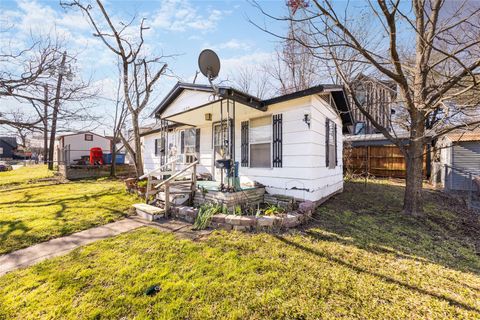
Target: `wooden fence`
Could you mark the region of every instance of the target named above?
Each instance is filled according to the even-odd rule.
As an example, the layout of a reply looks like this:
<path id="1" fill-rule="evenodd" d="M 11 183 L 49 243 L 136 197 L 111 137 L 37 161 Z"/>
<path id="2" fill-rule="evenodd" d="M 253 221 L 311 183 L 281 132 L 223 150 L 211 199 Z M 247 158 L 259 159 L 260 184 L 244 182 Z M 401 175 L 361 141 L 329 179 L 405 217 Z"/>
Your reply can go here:
<path id="1" fill-rule="evenodd" d="M 397 146 L 359 146 L 357 147 L 344 147 L 344 168 L 346 172 L 352 174 L 371 175 L 379 177 L 386 177 L 405 178 L 406 174 L 406 163 L 403 155 Z M 423 165 L 424 177 L 426 177 L 426 157 L 424 157 Z"/>

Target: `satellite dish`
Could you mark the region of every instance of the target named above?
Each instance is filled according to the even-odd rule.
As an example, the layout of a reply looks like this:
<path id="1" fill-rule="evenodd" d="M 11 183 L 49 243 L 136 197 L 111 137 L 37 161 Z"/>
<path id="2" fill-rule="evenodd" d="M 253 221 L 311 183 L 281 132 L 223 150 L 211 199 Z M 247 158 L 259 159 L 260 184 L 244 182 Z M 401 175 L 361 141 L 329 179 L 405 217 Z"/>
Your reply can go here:
<path id="1" fill-rule="evenodd" d="M 201 73 L 211 81 L 215 79 L 218 75 L 220 70 L 220 61 L 218 56 L 213 50 L 209 49 L 204 49 L 200 54 L 198 59 L 198 63 Z"/>

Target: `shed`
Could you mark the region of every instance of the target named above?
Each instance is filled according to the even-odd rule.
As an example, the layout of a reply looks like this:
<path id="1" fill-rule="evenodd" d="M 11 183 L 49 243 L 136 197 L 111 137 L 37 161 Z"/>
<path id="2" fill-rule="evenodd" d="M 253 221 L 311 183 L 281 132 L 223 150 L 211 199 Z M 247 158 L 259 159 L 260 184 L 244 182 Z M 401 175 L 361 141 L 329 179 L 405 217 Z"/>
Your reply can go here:
<path id="1" fill-rule="evenodd" d="M 55 157 L 54 156 L 55 161 L 64 162 L 68 164 L 72 163 L 84 157 L 89 156 L 91 148 L 101 148 L 104 153 L 110 153 L 112 148 L 112 141 L 109 137 L 105 137 L 89 131 L 83 131 L 79 132 L 75 132 L 63 134 L 58 136 L 56 144 Z"/>
<path id="2" fill-rule="evenodd" d="M 470 175 L 475 176 L 480 176 L 480 129 L 469 131 L 461 131 L 448 134 L 438 141 L 437 146 L 437 151 L 435 167 L 436 167 L 436 173 L 434 183 L 440 184 L 451 190 L 465 191 L 470 189 Z"/>

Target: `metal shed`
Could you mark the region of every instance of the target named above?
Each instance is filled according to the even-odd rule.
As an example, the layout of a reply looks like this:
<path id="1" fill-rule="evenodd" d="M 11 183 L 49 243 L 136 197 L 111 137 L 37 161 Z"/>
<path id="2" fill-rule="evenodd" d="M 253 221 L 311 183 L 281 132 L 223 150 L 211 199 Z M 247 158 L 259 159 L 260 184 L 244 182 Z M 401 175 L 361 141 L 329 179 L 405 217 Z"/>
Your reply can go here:
<path id="1" fill-rule="evenodd" d="M 451 176 L 446 178 L 451 180 L 449 183 L 449 188 L 453 190 L 459 190 L 466 191 L 470 189 L 470 174 L 477 176 L 480 176 L 480 140 L 475 141 L 460 141 L 452 142 L 451 165 L 454 168 L 459 170 L 452 170 Z"/>

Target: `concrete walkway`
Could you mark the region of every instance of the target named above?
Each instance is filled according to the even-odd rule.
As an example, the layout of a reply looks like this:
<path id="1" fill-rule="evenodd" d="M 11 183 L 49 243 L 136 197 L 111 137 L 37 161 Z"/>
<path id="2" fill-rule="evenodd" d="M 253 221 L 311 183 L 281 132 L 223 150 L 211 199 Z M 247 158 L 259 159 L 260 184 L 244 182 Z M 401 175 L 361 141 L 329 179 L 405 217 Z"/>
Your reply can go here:
<path id="1" fill-rule="evenodd" d="M 207 233 L 206 231 L 200 232 L 191 230 L 191 225 L 183 222 L 165 219 L 158 222 L 150 222 L 142 220 L 136 217 L 128 218 L 102 226 L 97 227 L 86 230 L 67 236 L 50 240 L 46 242 L 34 245 L 30 247 L 16 251 L 0 256 L 0 276 L 19 268 L 30 266 L 46 259 L 66 254 L 76 248 L 96 241 L 112 237 L 123 233 L 128 232 L 143 226 L 152 226 L 166 232 L 173 232 L 182 237 L 188 238 L 193 240 Z"/>

